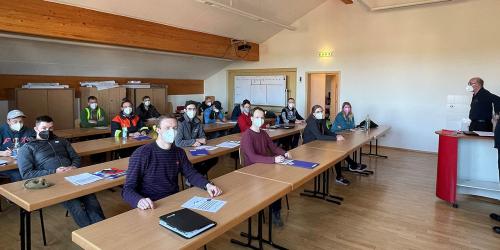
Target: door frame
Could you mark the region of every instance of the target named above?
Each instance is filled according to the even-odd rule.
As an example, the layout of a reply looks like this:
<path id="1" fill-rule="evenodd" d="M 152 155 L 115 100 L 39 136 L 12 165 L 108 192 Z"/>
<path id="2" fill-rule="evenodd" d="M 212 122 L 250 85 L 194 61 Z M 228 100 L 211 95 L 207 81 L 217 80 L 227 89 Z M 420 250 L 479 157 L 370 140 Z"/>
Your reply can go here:
<path id="1" fill-rule="evenodd" d="M 306 78 L 306 100 L 306 112 L 305 116 L 307 117 L 309 115 L 310 111 L 311 108 L 309 104 L 311 83 L 311 77 L 309 77 L 313 74 L 323 74 L 330 75 L 334 76 L 333 81 L 332 88 L 332 92 L 336 94 L 331 96 L 330 113 L 330 119 L 331 119 L 337 115 L 339 108 L 339 92 L 340 88 L 341 72 L 339 71 L 307 71 L 305 72 Z"/>

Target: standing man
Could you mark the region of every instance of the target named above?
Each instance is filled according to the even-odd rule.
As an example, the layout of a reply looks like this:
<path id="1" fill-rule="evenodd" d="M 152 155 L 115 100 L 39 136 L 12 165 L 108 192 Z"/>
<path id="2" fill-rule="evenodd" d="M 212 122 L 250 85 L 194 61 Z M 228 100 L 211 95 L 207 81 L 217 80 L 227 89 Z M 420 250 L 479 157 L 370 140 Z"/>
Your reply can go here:
<path id="1" fill-rule="evenodd" d="M 500 110 L 500 98 L 487 90 L 483 88 L 484 82 L 481 78 L 477 77 L 469 79 L 468 85 L 466 89 L 471 92 L 473 92 L 473 94 L 469 116 L 471 123 L 469 127 L 469 131 L 485 131 L 489 132 L 493 131 L 492 116 L 492 112 L 493 110 L 492 105 L 494 105 L 497 114 Z"/>
<path id="2" fill-rule="evenodd" d="M 80 127 L 83 128 L 100 127 L 104 127 L 109 125 L 107 120 L 105 111 L 98 106 L 98 102 L 96 97 L 94 96 L 89 96 L 88 99 L 88 106 L 81 111 L 80 116 Z"/>
<path id="3" fill-rule="evenodd" d="M 158 137 L 155 142 L 139 147 L 133 154 L 130 159 L 125 182 L 122 193 L 122 197 L 129 205 L 143 210 L 148 209 L 153 209 L 155 201 L 179 192 L 178 179 L 179 173 L 186 177 L 193 185 L 206 190 L 211 197 L 220 195 L 223 192 L 216 186 L 201 175 L 193 168 L 186 155 L 185 151 L 174 144 L 177 131 L 177 121 L 174 115 L 168 114 L 159 118 L 156 130 Z M 196 114 L 196 108 L 192 111 Z"/>

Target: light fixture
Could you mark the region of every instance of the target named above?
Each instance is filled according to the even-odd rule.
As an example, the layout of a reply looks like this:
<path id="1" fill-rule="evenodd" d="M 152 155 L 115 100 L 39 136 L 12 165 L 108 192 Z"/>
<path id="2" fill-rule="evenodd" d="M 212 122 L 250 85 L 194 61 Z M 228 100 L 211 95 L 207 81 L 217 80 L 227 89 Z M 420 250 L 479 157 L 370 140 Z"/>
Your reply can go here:
<path id="1" fill-rule="evenodd" d="M 333 55 L 333 51 L 320 51 L 318 55 L 320 56 L 318 57 L 332 57 Z"/>
<path id="2" fill-rule="evenodd" d="M 238 15 L 254 20 L 259 22 L 272 24 L 295 32 L 296 28 L 295 27 L 277 22 L 263 17 L 258 16 L 254 14 L 241 10 L 234 8 L 231 6 L 212 0 L 195 0 L 201 3 L 203 3 L 209 6 L 216 7 L 222 10 Z"/>

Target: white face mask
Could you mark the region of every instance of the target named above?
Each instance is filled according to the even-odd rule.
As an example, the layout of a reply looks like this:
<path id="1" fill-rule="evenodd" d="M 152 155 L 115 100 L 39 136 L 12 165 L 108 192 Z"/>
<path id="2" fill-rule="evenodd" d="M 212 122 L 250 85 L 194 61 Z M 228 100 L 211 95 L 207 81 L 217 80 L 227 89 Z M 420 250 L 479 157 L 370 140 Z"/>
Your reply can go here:
<path id="1" fill-rule="evenodd" d="M 21 122 L 17 123 L 16 123 L 12 125 L 10 125 L 10 128 L 14 131 L 20 131 L 23 126 L 23 123 Z"/>
<path id="2" fill-rule="evenodd" d="M 124 114 L 129 115 L 132 113 L 132 108 L 130 107 L 126 107 L 128 108 L 124 108 L 124 111 L 123 109 Z"/>
<path id="3" fill-rule="evenodd" d="M 162 136 L 162 140 L 166 143 L 172 144 L 174 142 L 177 132 L 177 130 L 175 129 L 168 129 L 160 136 Z"/>
<path id="4" fill-rule="evenodd" d="M 251 118 L 253 119 L 252 121 L 252 125 L 258 128 L 259 128 L 263 125 L 264 121 L 264 119 L 262 118 Z"/>
<path id="5" fill-rule="evenodd" d="M 89 105 L 92 110 L 93 108 L 93 110 L 97 108 L 97 103 L 92 103 Z"/>
<path id="6" fill-rule="evenodd" d="M 148 106 L 152 103 L 149 101 L 145 101 L 144 104 L 146 106 Z"/>
<path id="7" fill-rule="evenodd" d="M 291 109 L 293 109 L 295 105 L 294 103 L 288 103 L 288 107 Z"/>
<path id="8" fill-rule="evenodd" d="M 466 87 L 466 91 L 469 92 L 473 92 L 473 87 L 471 85 L 467 85 Z"/>
<path id="9" fill-rule="evenodd" d="M 187 112 L 186 110 L 186 115 L 191 119 L 193 119 L 195 116 L 196 112 L 193 110 L 188 110 Z"/>
<path id="10" fill-rule="evenodd" d="M 213 104 L 211 102 L 207 102 L 206 104 L 207 106 L 211 106 Z"/>
<path id="11" fill-rule="evenodd" d="M 314 117 L 319 120 L 323 119 L 323 113 L 317 112 L 318 113 L 314 113 Z"/>

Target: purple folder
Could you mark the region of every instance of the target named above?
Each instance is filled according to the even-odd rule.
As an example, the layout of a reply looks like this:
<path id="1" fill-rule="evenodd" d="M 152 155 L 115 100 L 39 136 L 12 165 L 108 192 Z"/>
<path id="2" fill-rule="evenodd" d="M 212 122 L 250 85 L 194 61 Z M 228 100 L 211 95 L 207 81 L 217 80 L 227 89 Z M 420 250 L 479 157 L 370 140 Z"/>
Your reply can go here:
<path id="1" fill-rule="evenodd" d="M 290 165 L 292 166 L 305 168 L 312 169 L 319 165 L 318 163 L 303 161 L 297 160 L 293 160 Z"/>

